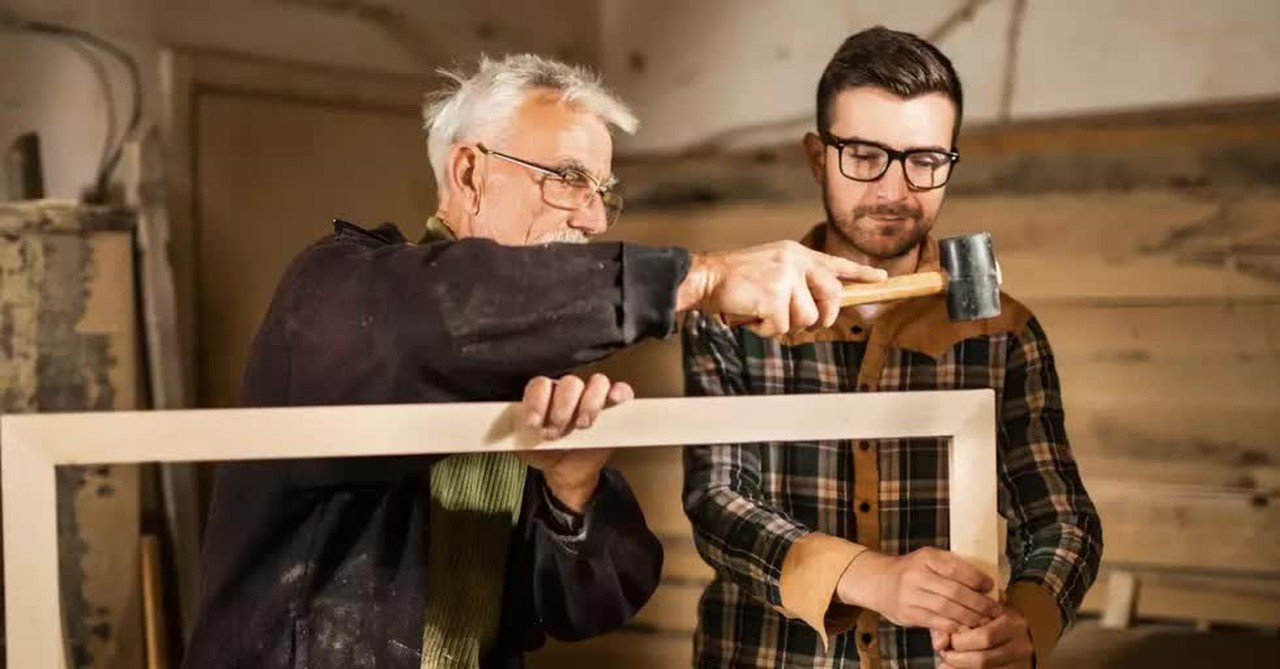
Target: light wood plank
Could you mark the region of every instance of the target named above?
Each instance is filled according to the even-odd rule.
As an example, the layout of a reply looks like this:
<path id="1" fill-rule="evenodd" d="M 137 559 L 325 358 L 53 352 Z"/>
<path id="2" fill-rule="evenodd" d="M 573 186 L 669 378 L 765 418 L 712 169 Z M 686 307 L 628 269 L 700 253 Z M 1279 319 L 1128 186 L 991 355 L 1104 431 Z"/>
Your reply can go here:
<path id="1" fill-rule="evenodd" d="M 4 514 L 6 653 L 9 667 L 67 667 L 68 663 L 63 642 L 65 625 L 59 589 L 55 470 L 37 445 L 19 438 L 11 432 L 0 430 L 0 493 L 3 497 Z M 24 658 L 36 661 L 23 663 Z"/>
<path id="2" fill-rule="evenodd" d="M 9 666 L 55 666 L 58 652 L 57 555 L 52 465 L 114 462 L 218 460 L 503 451 L 537 447 L 542 443 L 537 432 L 519 429 L 520 405 L 512 403 L 447 404 L 64 414 L 0 417 L 0 436 L 3 440 L 6 581 L 23 585 L 6 592 Z M 590 433 L 575 433 L 553 444 L 557 448 L 614 448 L 728 442 L 761 439 L 777 441 L 895 436 L 953 436 L 952 471 L 959 475 L 948 485 L 964 503 L 952 505 L 951 527 L 960 533 L 984 532 L 987 536 L 952 536 L 955 551 L 990 573 L 998 562 L 995 501 L 994 396 L 988 391 L 638 400 L 610 409 Z"/>
<path id="3" fill-rule="evenodd" d="M 755 439 L 782 441 L 890 436 L 948 435 L 969 426 L 970 416 L 991 406 L 990 390 L 907 393 L 654 399 L 637 400 L 609 409 L 608 416 L 589 431 L 572 433 L 555 442 L 544 442 L 538 432 L 523 427 L 519 403 L 477 403 L 95 413 L 70 413 L 53 416 L 3 416 L 3 427 L 32 441 L 53 463 L 68 464 L 250 459 L 511 451 L 537 447 L 562 449 L 646 447 L 694 443 L 726 443 Z"/>

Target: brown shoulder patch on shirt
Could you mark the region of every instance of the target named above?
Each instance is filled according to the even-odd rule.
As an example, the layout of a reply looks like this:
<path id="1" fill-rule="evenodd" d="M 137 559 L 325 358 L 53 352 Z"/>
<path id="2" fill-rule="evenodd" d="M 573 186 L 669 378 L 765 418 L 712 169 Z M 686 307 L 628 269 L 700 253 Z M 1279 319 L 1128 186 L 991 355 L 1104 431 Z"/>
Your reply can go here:
<path id="1" fill-rule="evenodd" d="M 1001 314 L 993 318 L 974 321 L 953 322 L 948 318 L 945 297 L 940 295 L 914 299 L 903 303 L 881 316 L 879 326 L 895 330 L 891 338 L 893 345 L 898 348 L 922 353 L 936 359 L 960 342 L 972 338 L 1002 333 L 1018 334 L 1024 330 L 1032 316 L 1030 310 L 1016 300 L 1001 293 Z"/>

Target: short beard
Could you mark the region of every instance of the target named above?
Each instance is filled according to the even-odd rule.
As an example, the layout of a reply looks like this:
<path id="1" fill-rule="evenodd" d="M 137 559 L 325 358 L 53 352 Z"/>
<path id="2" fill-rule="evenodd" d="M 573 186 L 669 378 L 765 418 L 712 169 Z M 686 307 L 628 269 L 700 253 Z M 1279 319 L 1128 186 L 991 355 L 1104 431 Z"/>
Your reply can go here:
<path id="1" fill-rule="evenodd" d="M 920 246 L 933 225 L 934 219 L 924 220 L 923 210 L 902 202 L 854 207 L 845 217 L 836 217 L 828 200 L 824 195 L 823 201 L 830 230 L 863 255 L 877 261 L 887 261 L 903 257 Z M 900 238 L 886 241 L 867 228 L 858 226 L 860 220 L 874 224 L 873 216 L 879 216 L 906 219 L 908 228 Z"/>

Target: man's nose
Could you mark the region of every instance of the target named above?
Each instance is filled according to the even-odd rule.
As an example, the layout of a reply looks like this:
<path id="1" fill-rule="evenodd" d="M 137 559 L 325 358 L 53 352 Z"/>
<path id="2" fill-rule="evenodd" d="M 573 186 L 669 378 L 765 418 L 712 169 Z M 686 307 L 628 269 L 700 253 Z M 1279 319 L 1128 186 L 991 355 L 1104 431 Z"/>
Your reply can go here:
<path id="1" fill-rule="evenodd" d="M 573 211 L 568 222 L 569 226 L 591 236 L 602 234 L 608 229 L 608 216 L 601 197 L 599 193 L 594 193 L 588 203 L 578 209 Z"/>

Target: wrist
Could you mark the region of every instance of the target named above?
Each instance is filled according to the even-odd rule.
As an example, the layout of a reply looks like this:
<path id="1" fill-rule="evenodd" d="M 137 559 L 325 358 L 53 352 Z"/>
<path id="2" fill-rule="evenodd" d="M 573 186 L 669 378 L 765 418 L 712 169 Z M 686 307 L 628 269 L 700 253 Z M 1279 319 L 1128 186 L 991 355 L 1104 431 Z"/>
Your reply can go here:
<path id="1" fill-rule="evenodd" d="M 710 278 L 710 262 L 707 254 L 693 253 L 691 256 L 689 269 L 684 278 L 677 288 L 676 301 L 676 312 L 683 312 L 699 307 L 706 296 Z"/>
<path id="2" fill-rule="evenodd" d="M 888 557 L 870 550 L 866 550 L 853 559 L 846 568 L 837 585 L 836 593 L 841 603 L 879 612 L 878 592 L 885 562 Z"/>
<path id="3" fill-rule="evenodd" d="M 563 507 L 575 513 L 581 514 L 594 495 L 599 485 L 600 471 L 598 470 L 589 475 L 569 477 L 557 476 L 551 473 L 544 473 L 544 479 L 547 489 Z"/>

